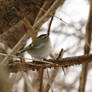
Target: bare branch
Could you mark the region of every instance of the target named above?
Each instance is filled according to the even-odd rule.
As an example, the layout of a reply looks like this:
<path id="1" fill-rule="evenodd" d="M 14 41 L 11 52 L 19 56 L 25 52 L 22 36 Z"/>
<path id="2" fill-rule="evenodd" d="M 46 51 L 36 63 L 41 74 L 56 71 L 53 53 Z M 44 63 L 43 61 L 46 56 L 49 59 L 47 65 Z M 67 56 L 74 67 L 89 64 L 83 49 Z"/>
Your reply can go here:
<path id="1" fill-rule="evenodd" d="M 88 62 L 86 63 L 92 62 L 92 54 L 88 55 L 86 55 L 71 57 L 64 58 L 57 60 L 53 59 L 49 59 L 43 60 L 44 62 L 39 61 L 41 60 L 37 60 L 34 64 L 33 62 L 25 63 L 24 65 L 20 63 L 21 62 L 15 62 L 8 64 L 8 67 L 11 72 L 15 72 L 13 71 L 17 72 L 21 70 L 20 66 L 22 66 L 22 65 L 26 68 L 24 69 L 25 71 L 29 70 L 40 69 L 42 67 L 43 68 L 58 67 L 67 67 L 75 65 L 79 65 Z M 49 62 L 51 63 L 48 63 Z"/>
<path id="2" fill-rule="evenodd" d="M 87 56 L 90 52 L 91 41 L 92 27 L 92 0 L 90 0 L 90 10 L 89 14 L 88 23 L 86 27 L 86 31 L 85 40 L 84 53 L 85 54 L 87 54 Z M 87 78 L 88 68 L 88 62 L 84 63 L 82 66 L 82 70 L 81 74 L 80 79 L 79 92 L 85 92 L 85 87 Z"/>

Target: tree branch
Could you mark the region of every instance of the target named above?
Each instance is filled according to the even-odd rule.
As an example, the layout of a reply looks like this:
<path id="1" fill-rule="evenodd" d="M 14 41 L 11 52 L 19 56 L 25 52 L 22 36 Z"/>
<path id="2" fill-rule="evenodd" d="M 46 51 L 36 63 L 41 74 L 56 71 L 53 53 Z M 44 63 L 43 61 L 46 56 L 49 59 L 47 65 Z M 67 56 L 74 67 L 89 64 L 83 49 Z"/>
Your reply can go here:
<path id="1" fill-rule="evenodd" d="M 84 54 L 87 54 L 87 56 L 90 52 L 91 41 L 92 27 L 92 0 L 90 0 L 90 9 L 88 21 L 86 28 L 85 42 L 84 50 Z M 85 92 L 85 88 L 87 79 L 88 67 L 88 62 L 84 63 L 82 66 L 82 70 L 81 74 L 80 79 L 79 92 Z"/>
<path id="2" fill-rule="evenodd" d="M 59 67 L 67 67 L 76 65 L 80 65 L 80 64 L 92 62 L 92 54 L 88 55 L 86 55 L 71 57 L 63 58 L 58 60 L 52 59 L 47 59 L 42 61 L 38 60 L 34 61 L 36 62 L 31 62 L 27 63 L 25 62 L 24 64 L 19 62 L 15 62 L 8 64 L 8 68 L 10 72 L 14 72 L 23 71 L 33 70 L 43 68 Z M 21 69 L 22 65 L 24 69 Z"/>

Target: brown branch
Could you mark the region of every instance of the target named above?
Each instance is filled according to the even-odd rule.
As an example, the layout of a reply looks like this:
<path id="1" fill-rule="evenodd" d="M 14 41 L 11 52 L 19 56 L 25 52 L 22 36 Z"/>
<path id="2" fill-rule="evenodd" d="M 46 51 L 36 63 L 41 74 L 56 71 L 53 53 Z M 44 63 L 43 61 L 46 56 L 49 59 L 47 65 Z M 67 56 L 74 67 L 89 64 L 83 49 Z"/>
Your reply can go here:
<path id="1" fill-rule="evenodd" d="M 90 0 L 90 9 L 88 21 L 86 28 L 85 42 L 84 50 L 84 54 L 87 54 L 87 56 L 90 52 L 91 41 L 92 27 L 92 0 Z M 88 62 L 84 63 L 82 66 L 82 70 L 81 74 L 80 79 L 79 92 L 85 92 L 85 88 L 87 79 L 88 67 Z"/>
<path id="2" fill-rule="evenodd" d="M 31 36 L 34 40 L 36 38 L 37 34 L 37 32 L 35 31 L 27 18 L 25 18 L 22 20 L 25 25 L 30 31 Z"/>
<path id="3" fill-rule="evenodd" d="M 70 57 L 64 58 L 57 60 L 53 59 L 55 60 L 52 59 L 44 60 L 46 62 L 40 62 L 40 60 L 36 62 L 38 63 L 31 63 L 33 62 L 27 63 L 26 62 L 23 66 L 26 68 L 24 69 L 25 71 L 29 70 L 40 69 L 41 67 L 44 68 L 57 67 L 64 67 L 68 66 L 66 67 L 77 65 L 79 65 L 88 62 L 86 63 L 92 62 L 92 54 L 88 55 L 84 55 L 80 56 Z M 18 62 L 17 63 L 15 62 L 8 64 L 9 71 L 12 72 L 16 72 L 21 71 L 21 68 L 22 64 Z M 49 62 L 51 63 L 48 63 Z"/>
<path id="4" fill-rule="evenodd" d="M 40 10 L 35 20 L 36 23 L 40 18 L 42 16 L 43 16 L 50 7 L 52 4 L 54 0 L 46 0 L 42 7 L 38 6 L 35 7 L 40 9 Z M 45 12 L 43 10 L 44 8 Z"/>
<path id="5" fill-rule="evenodd" d="M 43 81 L 44 69 L 42 68 L 40 68 L 38 72 L 39 74 L 39 78 L 38 76 L 39 80 L 39 92 L 43 92 L 43 86 L 44 88 Z"/>

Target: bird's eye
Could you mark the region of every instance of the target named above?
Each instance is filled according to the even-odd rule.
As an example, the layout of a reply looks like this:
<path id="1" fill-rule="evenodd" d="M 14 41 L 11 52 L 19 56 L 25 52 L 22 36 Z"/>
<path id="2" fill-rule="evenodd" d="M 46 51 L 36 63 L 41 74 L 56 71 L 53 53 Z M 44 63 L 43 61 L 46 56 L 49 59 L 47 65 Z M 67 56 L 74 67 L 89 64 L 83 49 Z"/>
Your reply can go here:
<path id="1" fill-rule="evenodd" d="M 32 42 L 29 46 L 29 47 L 33 47 L 34 45 Z"/>

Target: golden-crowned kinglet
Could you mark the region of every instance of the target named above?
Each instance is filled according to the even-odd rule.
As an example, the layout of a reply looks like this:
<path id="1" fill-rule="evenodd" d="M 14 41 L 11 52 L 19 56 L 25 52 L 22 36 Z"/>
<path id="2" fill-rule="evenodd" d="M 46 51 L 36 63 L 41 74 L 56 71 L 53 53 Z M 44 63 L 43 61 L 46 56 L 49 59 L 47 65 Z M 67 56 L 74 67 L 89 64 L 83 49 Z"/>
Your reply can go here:
<path id="1" fill-rule="evenodd" d="M 31 44 L 22 50 L 17 53 L 18 54 L 20 54 L 26 51 L 34 58 L 38 58 L 41 59 L 45 58 L 50 54 L 51 50 L 51 44 L 49 36 L 47 34 L 43 34 L 37 37 L 37 38 L 33 40 Z"/>

